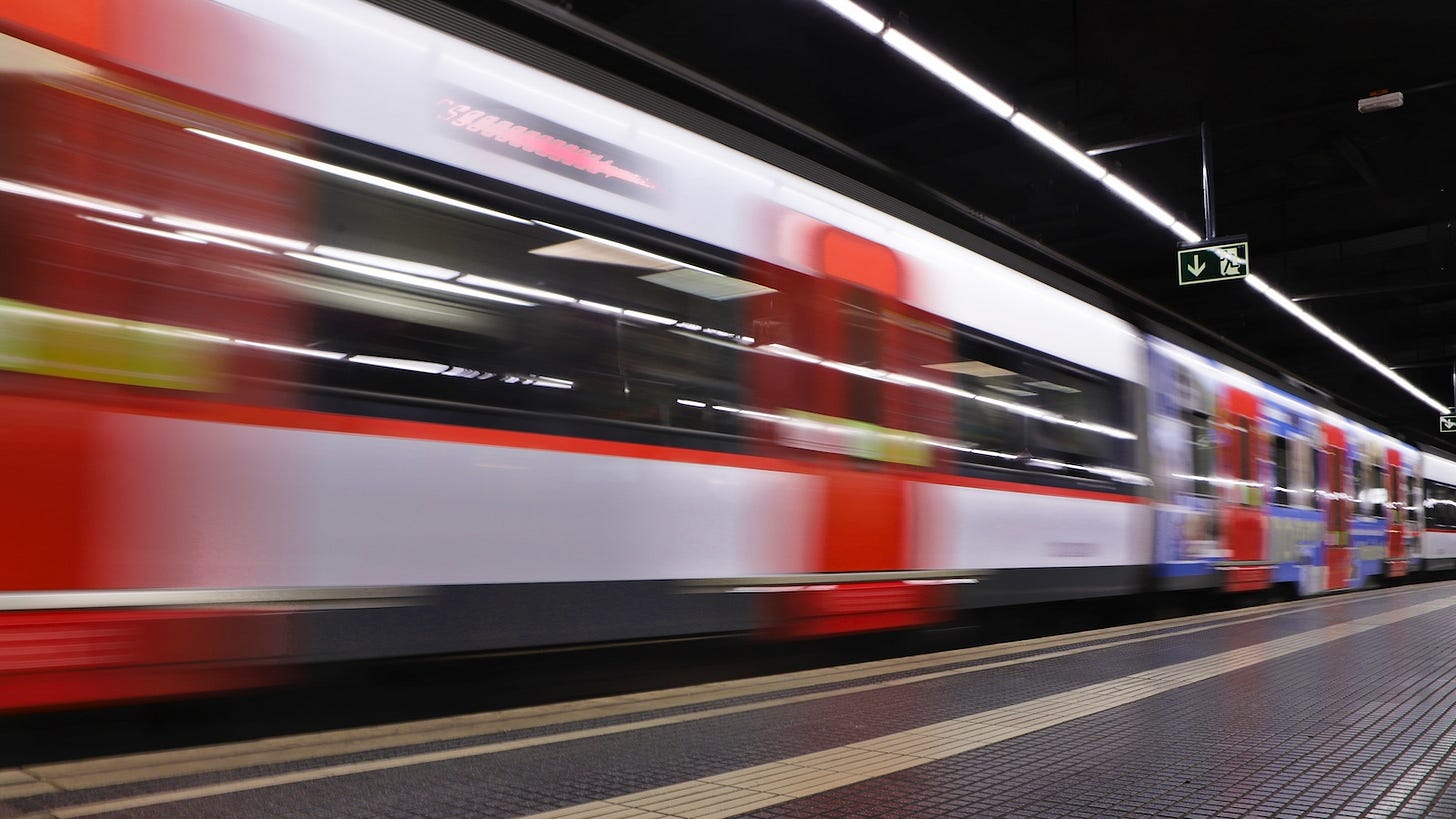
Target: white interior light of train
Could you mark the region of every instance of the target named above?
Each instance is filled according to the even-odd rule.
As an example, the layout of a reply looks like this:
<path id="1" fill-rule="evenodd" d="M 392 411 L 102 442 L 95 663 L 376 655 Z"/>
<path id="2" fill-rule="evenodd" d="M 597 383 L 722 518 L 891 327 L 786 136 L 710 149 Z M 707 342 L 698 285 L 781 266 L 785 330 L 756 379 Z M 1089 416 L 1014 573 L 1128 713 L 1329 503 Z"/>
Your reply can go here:
<path id="1" fill-rule="evenodd" d="M 461 275 L 460 271 L 429 264 L 343 248 L 319 245 L 312 249 L 315 254 L 345 261 L 389 269 L 404 273 L 440 280 L 456 279 Z"/>
<path id="2" fill-rule="evenodd" d="M 315 264 L 397 283 L 469 298 L 527 307 L 536 306 L 535 303 L 498 294 L 392 270 L 307 253 L 287 252 L 286 256 Z"/>
<path id="3" fill-rule="evenodd" d="M 776 292 L 771 288 L 726 275 L 705 273 L 694 269 L 679 268 L 645 275 L 638 277 L 643 281 L 714 301 L 724 301 Z"/>
<path id="4" fill-rule="evenodd" d="M 128 328 L 138 332 L 215 343 L 232 343 L 232 339 L 228 337 L 206 332 L 177 327 L 167 327 L 138 323 L 134 323 Z"/>
<path id="5" fill-rule="evenodd" d="M 1181 479 L 1205 482 L 1216 485 L 1234 487 L 1260 488 L 1266 485 L 1259 481 L 1211 476 L 1174 473 L 1170 477 Z"/>
<path id="6" fill-rule="evenodd" d="M 827 359 L 785 345 L 774 343 L 755 348 L 759 352 L 774 355 L 838 370 L 861 377 L 941 392 L 967 400 L 984 402 L 1010 412 L 1054 424 L 1069 426 L 1124 440 L 1136 440 L 1137 436 L 1131 432 L 1114 427 L 1065 417 L 1045 410 L 970 392 L 953 386 L 942 384 L 911 376 Z"/>
<path id="7" fill-rule="evenodd" d="M 79 219 L 131 232 L 177 241 L 194 244 L 206 244 L 206 240 L 183 235 L 170 231 L 165 231 L 134 224 L 124 223 L 108 219 L 83 215 L 78 215 Z"/>
<path id="8" fill-rule="evenodd" d="M 925 70 L 953 87 L 969 99 L 1003 120 L 1022 115 L 1013 106 L 925 47 L 855 4 L 844 0 L 815 0 L 868 33 L 875 36 Z M 1247 284 L 1329 340 L 1419 400 L 1443 413 L 1450 408 L 1423 391 L 1251 273 L 1244 278 Z M 1113 192 L 1186 242 L 1194 242 L 1204 238 L 1195 230 L 1173 219 L 1166 209 L 1112 174 L 1096 176 L 1084 152 L 1073 150 L 1078 156 L 1067 155 L 1059 146 L 1070 144 L 1058 138 L 1052 142 L 1038 141 L 1080 170 L 1097 178 Z M 1034 122 L 1028 121 L 1016 126 L 1035 139 L 1030 129 Z"/>
<path id="9" fill-rule="evenodd" d="M 624 317 L 659 325 L 670 326 L 674 326 L 678 324 L 678 320 L 672 318 L 630 309 L 623 310 Z"/>
<path id="10" fill-rule="evenodd" d="M 1089 466 L 1046 458 L 1033 458 L 1005 452 L 975 448 L 959 442 L 904 431 L 868 428 L 864 425 L 847 422 L 841 424 L 829 423 L 806 418 L 726 405 L 711 405 L 713 410 L 741 416 L 755 418 L 792 427 L 810 429 L 816 432 L 827 433 L 847 439 L 868 436 L 906 446 L 920 445 L 952 450 L 1002 460 L 1022 460 L 1029 465 L 1056 471 L 1072 470 L 1100 475 L 1120 482 L 1150 486 L 1151 481 L 1146 475 L 1108 467 Z M 709 406 L 703 402 L 687 399 L 676 399 L 679 404 L 701 408 Z"/>
<path id="11" fill-rule="evenodd" d="M 695 265 L 608 239 L 539 220 L 533 220 L 534 224 L 606 246 L 613 249 L 635 255 L 652 261 L 651 269 L 658 269 L 659 264 L 667 264 L 674 268 L 686 268 L 717 276 L 723 274 Z"/>
<path id="12" fill-rule="evenodd" d="M 212 234 L 295 251 L 306 251 L 310 244 L 303 241 L 184 217 L 168 215 L 152 215 L 151 222 L 183 230 L 206 234 Z"/>
<path id="13" fill-rule="evenodd" d="M 471 274 L 465 274 L 456 280 L 458 283 L 513 293 L 545 301 L 566 304 L 578 302 L 575 298 L 537 288 L 529 287 Z"/>
<path id="14" fill-rule="evenodd" d="M 426 201 L 498 219 L 521 224 L 529 224 L 528 220 L 378 176 L 331 164 L 261 145 L 190 127 L 184 131 L 239 148 L 335 176 Z"/>
<path id="15" fill-rule="evenodd" d="M 112 215 L 139 219 L 145 216 L 145 213 L 115 203 L 19 182 L 11 179 L 0 179 L 0 192 L 48 201 Z"/>
<path id="16" fill-rule="evenodd" d="M 198 239 L 209 244 L 219 245 L 252 252 L 266 254 L 274 252 L 258 246 L 230 239 L 189 230 L 176 230 L 177 234 Z"/>
<path id="17" fill-rule="evenodd" d="M 455 368 L 445 364 L 408 359 L 362 355 L 350 355 L 347 360 L 351 362 L 365 364 L 387 368 L 430 374 L 444 374 Z"/>
<path id="18" fill-rule="evenodd" d="M 625 312 L 624 308 L 617 307 L 587 300 L 577 300 L 577 306 L 591 311 L 613 315 L 620 315 Z"/>
<path id="19" fill-rule="evenodd" d="M 594 239 L 577 238 L 535 248 L 527 252 L 533 255 L 592 263 L 631 267 L 659 271 L 675 269 L 680 266 L 675 262 L 647 255 L 637 250 L 629 250 Z"/>
<path id="20" fill-rule="evenodd" d="M 233 339 L 233 343 L 242 346 L 302 356 L 334 360 L 341 360 L 347 357 L 346 353 L 337 352 L 270 343 L 260 342 L 242 339 Z"/>

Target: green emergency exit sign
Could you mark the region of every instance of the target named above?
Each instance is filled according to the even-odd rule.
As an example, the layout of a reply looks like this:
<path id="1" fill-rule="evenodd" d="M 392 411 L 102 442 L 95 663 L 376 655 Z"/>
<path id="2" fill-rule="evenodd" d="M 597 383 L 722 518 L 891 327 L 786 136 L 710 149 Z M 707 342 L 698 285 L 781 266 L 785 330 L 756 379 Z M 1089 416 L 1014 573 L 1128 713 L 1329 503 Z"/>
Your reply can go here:
<path id="1" fill-rule="evenodd" d="M 1178 249 L 1179 286 L 1247 277 L 1249 270 L 1249 253 L 1247 241 L 1219 241 Z"/>

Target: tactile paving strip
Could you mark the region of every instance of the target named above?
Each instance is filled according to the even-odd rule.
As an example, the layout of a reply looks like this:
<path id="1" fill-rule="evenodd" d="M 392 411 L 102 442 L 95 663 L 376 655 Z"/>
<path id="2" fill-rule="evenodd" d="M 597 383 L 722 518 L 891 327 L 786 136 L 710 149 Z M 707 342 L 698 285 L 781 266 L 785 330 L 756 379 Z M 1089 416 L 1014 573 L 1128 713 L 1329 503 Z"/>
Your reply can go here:
<path id="1" fill-rule="evenodd" d="M 1212 653 L 1247 656 L 1249 667 L 1233 676 L 1268 667 L 1282 647 L 1295 653 L 1319 625 L 1340 652 L 1340 628 L 1347 637 L 1422 614 L 1422 606 L 1445 607 L 1449 591 L 1428 587 L 1399 593 L 1322 601 L 1234 625 L 1225 624 L 1185 635 L 1106 648 L 1096 652 L 894 685 L 844 696 L 589 739 L 526 748 L 498 756 L 438 756 L 441 761 L 401 768 L 382 758 L 376 772 L 316 779 L 301 771 L 303 784 L 231 793 L 239 783 L 217 782 L 214 796 L 187 801 L 191 796 L 127 799 L 98 804 L 97 794 L 61 794 L 11 801 L 56 816 L 93 815 L 106 807 L 137 816 L 516 816 L 559 806 L 611 816 L 732 815 L 757 810 L 780 811 L 861 790 L 867 786 L 921 776 L 964 757 L 1002 750 L 1106 718 L 1106 708 L 1137 709 L 1166 698 L 1144 687 L 1144 699 L 1119 700 L 1117 684 L 1198 688 L 1197 674 L 1227 674 L 1197 667 Z M 1102 706 L 1080 714 L 1068 703 L 1064 720 L 1043 723 L 1037 710 L 1017 715 L 1013 708 L 1053 704 L 1079 690 L 1103 698 Z M 765 769 L 796 760 L 803 764 L 780 769 L 766 788 L 744 787 Z M 869 786 L 862 809 L 837 815 L 873 815 L 871 807 L 886 791 Z M 994 719 L 998 712 L 1009 721 L 1029 716 L 1028 733 L 1006 733 L 1007 725 Z M 1404 607 L 1351 625 L 1338 622 L 1392 606 Z M 948 736 L 939 736 L 934 725 L 963 721 Z M 1038 769 L 1040 761 L 1019 760 L 1017 770 Z M 1180 669 L 1194 676 L 1164 678 Z M 921 800 L 934 790 L 921 782 Z"/>
<path id="2" fill-rule="evenodd" d="M 612 806 L 640 809 L 636 816 L 690 819 L 741 815 L 740 805 L 754 800 L 761 807 L 780 802 L 876 778 L 898 770 L 916 767 L 1057 726 L 1305 650 L 1456 606 L 1456 599 L 1441 599 L 1140 673 L 1110 681 L 853 744 L 845 748 L 801 756 L 706 779 L 539 814 L 540 819 L 584 819 Z M 683 802 L 673 798 L 694 783 L 713 786 L 713 800 L 702 796 Z M 823 771 L 843 775 L 806 785 L 809 776 Z M 725 812 L 717 806 L 730 805 Z"/>

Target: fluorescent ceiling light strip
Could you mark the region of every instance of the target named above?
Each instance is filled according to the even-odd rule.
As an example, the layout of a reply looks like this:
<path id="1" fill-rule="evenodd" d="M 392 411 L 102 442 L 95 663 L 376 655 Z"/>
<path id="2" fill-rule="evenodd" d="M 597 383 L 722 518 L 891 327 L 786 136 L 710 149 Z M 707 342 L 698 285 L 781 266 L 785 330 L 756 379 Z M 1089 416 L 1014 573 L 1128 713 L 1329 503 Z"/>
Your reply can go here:
<path id="1" fill-rule="evenodd" d="M 891 47 L 998 116 L 1012 120 L 1013 125 L 1034 138 L 1082 171 L 1102 180 L 1107 187 L 1185 242 L 1196 242 L 1203 238 L 1197 231 L 1179 222 L 1148 197 L 1103 169 L 1100 174 L 1092 168 L 1102 168 L 1079 151 L 1075 156 L 1060 147 L 1074 148 L 1032 120 L 1017 113 L 1011 104 L 1000 98 L 921 45 L 894 28 L 886 28 L 878 35 Z M 1283 295 L 1274 290 L 1251 273 L 1244 278 L 1250 286 L 1355 357 L 1428 405 L 1446 413 L 1446 407 Z M 818 0 L 824 5 L 849 18 L 850 10 L 837 8 L 832 0 Z"/>
<path id="2" fill-rule="evenodd" d="M 1260 277 L 1250 274 L 1244 278 L 1249 285 L 1279 306 L 1328 339 L 1417 398 L 1441 413 L 1446 413 L 1449 408 L 1424 392 L 1346 338 L 1335 331 L 1322 321 L 1267 284 Z"/>
<path id="3" fill-rule="evenodd" d="M 91 222 L 105 225 L 132 232 L 183 242 L 197 244 L 206 244 L 204 240 L 196 238 L 185 236 L 169 231 L 158 230 L 137 225 L 119 222 L 103 218 L 79 215 L 78 218 Z"/>
<path id="4" fill-rule="evenodd" d="M 1017 112 L 1009 119 L 1012 125 L 1093 179 L 1102 180 L 1109 176 L 1106 168 L 1035 120 L 1023 113 Z M 1171 215 L 1167 222 L 1173 221 Z"/>
<path id="5" fill-rule="evenodd" d="M 1164 227 L 1172 227 L 1176 222 L 1176 218 L 1170 213 L 1148 197 L 1132 187 L 1119 177 L 1110 174 L 1101 180 L 1109 189 L 1159 224 Z"/>
<path id="6" fill-rule="evenodd" d="M 647 251 L 615 241 L 550 223 L 537 220 L 532 220 L 536 225 L 564 233 L 658 261 L 684 268 L 695 270 L 712 275 L 725 275 L 669 257 Z"/>
<path id="7" fill-rule="evenodd" d="M 315 160 L 283 151 L 194 128 L 185 128 L 187 132 L 314 170 L 424 200 L 487 216 L 521 224 L 530 224 L 528 220 L 401 183 L 386 178 Z"/>
<path id="8" fill-rule="evenodd" d="M 1202 235 L 1195 230 L 1179 222 L 1174 222 L 1169 228 L 1179 239 L 1190 243 L 1197 242 L 1202 240 Z"/>
<path id="9" fill-rule="evenodd" d="M 475 289 L 407 274 L 396 271 L 303 253 L 287 252 L 287 256 L 320 265 L 420 288 L 433 290 L 454 295 L 521 306 L 535 306 L 534 303 Z"/>
<path id="10" fill-rule="evenodd" d="M 880 35 L 885 43 L 990 112 L 1003 119 L 1009 119 L 1014 112 L 1013 106 L 923 46 L 894 28 L 888 28 Z"/>
<path id="11" fill-rule="evenodd" d="M 934 54 L 894 29 L 888 29 L 880 36 L 888 44 L 999 116 L 1010 119 L 1015 126 L 1085 173 L 1102 180 L 1108 188 L 1185 242 L 1196 242 L 1203 238 L 1198 232 L 1179 222 L 1167 211 L 1145 195 L 1114 175 L 1109 174 L 1096 163 L 1033 120 L 1015 111 L 1011 105 L 993 94 Z M 1331 341 L 1420 400 L 1444 413 L 1449 409 L 1381 362 L 1255 276 L 1251 274 L 1244 278 L 1249 285 Z"/>
<path id="12" fill-rule="evenodd" d="M 215 234 L 296 251 L 306 251 L 310 245 L 306 242 L 208 222 L 189 218 L 163 215 L 152 217 L 152 222 L 176 228 L 210 234 Z"/>
<path id="13" fill-rule="evenodd" d="M 100 212 L 122 217 L 143 218 L 145 213 L 113 203 L 26 184 L 6 179 L 0 179 L 0 191 Z"/>
<path id="14" fill-rule="evenodd" d="M 834 12 L 871 35 L 877 35 L 885 28 L 885 22 L 874 14 L 855 3 L 848 0 L 816 0 L 823 6 Z"/>

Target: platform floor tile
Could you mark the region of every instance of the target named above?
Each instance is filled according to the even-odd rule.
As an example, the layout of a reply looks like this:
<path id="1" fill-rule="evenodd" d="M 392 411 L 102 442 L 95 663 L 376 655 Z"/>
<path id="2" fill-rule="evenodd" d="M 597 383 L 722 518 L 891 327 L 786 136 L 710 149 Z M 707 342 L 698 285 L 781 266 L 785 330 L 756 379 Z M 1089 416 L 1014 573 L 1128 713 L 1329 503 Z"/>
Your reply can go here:
<path id="1" fill-rule="evenodd" d="M 578 819 L 855 816 L 1158 817 L 1221 819 L 1248 816 L 1456 816 L 1448 788 L 1456 770 L 1456 583 L 1276 606 L 1194 629 L 1106 641 L 1093 650 L 1024 658 L 843 679 L 839 691 L 794 689 L 775 699 L 746 698 L 638 716 L 562 726 L 556 734 L 485 745 L 464 738 L 328 761 L 310 768 L 278 766 L 4 800 L 0 810 L 67 819 L 84 816 L 499 817 L 530 815 Z M 28 772 L 0 778 L 0 787 L 31 785 Z"/>

